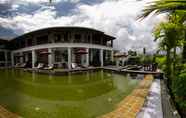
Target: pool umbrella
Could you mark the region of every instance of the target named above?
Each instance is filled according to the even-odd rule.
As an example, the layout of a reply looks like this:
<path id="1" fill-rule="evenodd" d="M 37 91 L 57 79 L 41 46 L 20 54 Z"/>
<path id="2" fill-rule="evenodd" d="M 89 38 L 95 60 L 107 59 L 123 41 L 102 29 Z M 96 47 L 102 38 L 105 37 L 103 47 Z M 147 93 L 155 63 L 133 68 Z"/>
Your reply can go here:
<path id="1" fill-rule="evenodd" d="M 43 49 L 39 51 L 39 54 L 42 55 L 50 55 L 51 54 L 50 51 L 49 53 L 47 49 Z"/>
<path id="2" fill-rule="evenodd" d="M 125 53 L 117 53 L 113 56 L 116 58 L 126 57 L 129 56 Z"/>
<path id="3" fill-rule="evenodd" d="M 48 55 L 52 54 L 47 51 L 43 51 L 39 53 L 42 54 L 44 54 Z"/>
<path id="4" fill-rule="evenodd" d="M 79 50 L 74 53 L 76 54 L 88 54 L 88 52 L 84 49 L 79 49 Z"/>

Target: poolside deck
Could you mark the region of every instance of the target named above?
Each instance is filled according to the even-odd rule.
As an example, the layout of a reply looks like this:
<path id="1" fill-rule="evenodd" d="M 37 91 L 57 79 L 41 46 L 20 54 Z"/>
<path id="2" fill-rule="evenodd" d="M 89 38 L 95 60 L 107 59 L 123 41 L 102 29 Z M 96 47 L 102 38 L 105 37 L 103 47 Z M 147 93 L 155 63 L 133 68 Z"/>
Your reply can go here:
<path id="1" fill-rule="evenodd" d="M 22 118 L 16 114 L 9 111 L 2 106 L 0 106 L 0 118 Z"/>
<path id="2" fill-rule="evenodd" d="M 161 76 L 163 76 L 163 72 L 148 71 L 140 70 L 132 70 L 122 69 L 122 67 L 111 66 L 107 66 L 102 68 L 105 70 L 116 71 L 116 72 L 125 73 L 141 74 L 149 75 L 149 74 L 157 76 L 160 78 L 164 78 Z"/>
<path id="3" fill-rule="evenodd" d="M 128 73 L 139 74 L 143 74 L 147 75 L 149 74 L 157 76 L 161 78 L 163 78 L 160 76 L 163 76 L 163 73 L 161 72 L 145 71 L 141 70 L 131 70 L 123 69 L 123 67 L 109 66 L 106 66 L 102 67 L 93 67 L 81 68 L 69 69 L 71 70 L 67 69 L 55 69 L 51 70 L 39 69 L 23 69 L 24 71 L 33 72 L 37 72 L 43 74 L 58 75 L 66 75 L 70 73 L 79 73 L 87 71 L 94 71 L 102 69 L 105 70 L 113 71 L 121 73 Z"/>

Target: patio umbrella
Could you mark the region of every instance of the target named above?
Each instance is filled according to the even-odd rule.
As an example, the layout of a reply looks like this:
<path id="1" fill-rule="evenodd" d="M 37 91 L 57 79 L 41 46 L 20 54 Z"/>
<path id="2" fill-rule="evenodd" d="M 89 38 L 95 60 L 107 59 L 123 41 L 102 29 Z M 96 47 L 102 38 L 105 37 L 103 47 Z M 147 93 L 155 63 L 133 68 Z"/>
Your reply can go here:
<path id="1" fill-rule="evenodd" d="M 88 54 L 88 52 L 84 49 L 79 49 L 79 50 L 74 53 L 76 54 Z"/>
<path id="2" fill-rule="evenodd" d="M 114 56 L 116 58 L 125 57 L 129 56 L 125 53 L 116 53 Z"/>
<path id="3" fill-rule="evenodd" d="M 51 53 L 47 51 L 43 51 L 38 54 L 42 55 L 43 54 L 50 55 Z"/>
<path id="4" fill-rule="evenodd" d="M 48 55 L 52 53 L 48 52 L 48 49 L 41 49 L 40 51 L 39 49 L 39 54 L 42 55 Z"/>

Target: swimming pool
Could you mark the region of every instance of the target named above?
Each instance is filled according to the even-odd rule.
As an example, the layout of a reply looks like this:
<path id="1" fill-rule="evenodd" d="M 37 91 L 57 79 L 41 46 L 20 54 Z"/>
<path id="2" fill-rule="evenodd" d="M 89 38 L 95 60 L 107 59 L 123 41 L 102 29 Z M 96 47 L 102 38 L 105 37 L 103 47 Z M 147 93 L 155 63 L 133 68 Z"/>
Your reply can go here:
<path id="1" fill-rule="evenodd" d="M 6 108 L 10 111 L 16 113 L 25 118 L 94 118 L 109 112 L 113 110 L 119 102 L 129 94 L 136 86 L 139 83 L 140 79 L 136 79 L 135 80 L 136 76 L 124 75 L 108 72 L 102 70 L 96 71 L 89 71 L 78 74 L 72 74 L 61 76 L 46 75 L 42 74 L 33 73 L 25 72 L 21 70 L 9 69 L 0 70 L 0 104 Z"/>

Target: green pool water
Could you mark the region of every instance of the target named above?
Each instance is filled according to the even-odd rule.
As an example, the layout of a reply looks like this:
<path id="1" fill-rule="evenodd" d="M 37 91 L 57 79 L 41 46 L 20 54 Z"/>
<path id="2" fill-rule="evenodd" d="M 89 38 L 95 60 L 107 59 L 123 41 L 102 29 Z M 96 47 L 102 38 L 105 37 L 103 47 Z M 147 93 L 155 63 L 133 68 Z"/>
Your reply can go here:
<path id="1" fill-rule="evenodd" d="M 15 70 L 0 70 L 0 104 L 9 110 L 18 114 L 24 118 L 94 118 L 109 112 L 113 110 L 119 102 L 127 96 L 136 86 L 140 80 L 135 78 L 137 76 L 123 75 L 102 71 L 90 72 L 86 72 L 79 74 L 72 74 L 64 76 L 59 76 L 45 75 L 34 73 L 25 72 L 21 70 Z"/>

